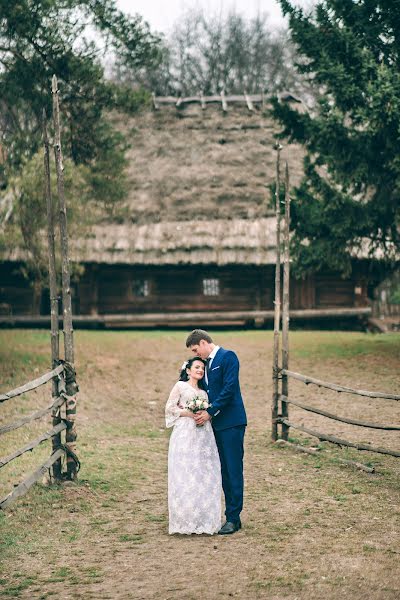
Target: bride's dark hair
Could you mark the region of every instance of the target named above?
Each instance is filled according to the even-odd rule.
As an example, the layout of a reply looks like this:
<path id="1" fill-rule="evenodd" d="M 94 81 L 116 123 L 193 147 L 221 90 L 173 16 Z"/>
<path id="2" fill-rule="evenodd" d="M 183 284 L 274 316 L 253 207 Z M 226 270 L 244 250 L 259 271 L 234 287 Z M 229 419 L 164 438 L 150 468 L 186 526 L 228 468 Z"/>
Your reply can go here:
<path id="1" fill-rule="evenodd" d="M 206 366 L 206 361 L 199 357 L 190 357 L 184 364 L 182 367 L 180 374 L 179 381 L 183 381 L 187 382 L 189 379 L 189 377 L 186 371 L 188 368 L 190 369 L 192 365 L 195 361 L 199 361 L 203 363 L 205 368 Z M 198 382 L 199 388 L 204 390 L 205 386 L 204 375 L 203 378 Z"/>

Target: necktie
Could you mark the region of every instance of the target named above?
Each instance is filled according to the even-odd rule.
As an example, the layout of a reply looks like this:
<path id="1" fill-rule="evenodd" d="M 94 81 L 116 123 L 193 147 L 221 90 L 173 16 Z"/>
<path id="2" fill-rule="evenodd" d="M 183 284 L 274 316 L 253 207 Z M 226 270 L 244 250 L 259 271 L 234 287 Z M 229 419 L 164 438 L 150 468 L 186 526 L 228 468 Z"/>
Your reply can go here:
<path id="1" fill-rule="evenodd" d="M 211 360 L 212 359 L 208 358 L 206 360 L 206 374 L 207 384 L 208 382 L 209 368 Z"/>

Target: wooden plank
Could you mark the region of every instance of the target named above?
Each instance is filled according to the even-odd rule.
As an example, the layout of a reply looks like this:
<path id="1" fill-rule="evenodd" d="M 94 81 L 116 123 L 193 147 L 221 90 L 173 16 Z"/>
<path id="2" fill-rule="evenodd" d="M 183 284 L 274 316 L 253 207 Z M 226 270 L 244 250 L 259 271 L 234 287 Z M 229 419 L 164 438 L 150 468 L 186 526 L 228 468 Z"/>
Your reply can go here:
<path id="1" fill-rule="evenodd" d="M 279 418 L 278 421 L 283 422 L 288 426 L 301 431 L 317 438 L 321 441 L 328 441 L 337 445 L 342 446 L 352 447 L 364 451 L 369 451 L 389 455 L 396 457 L 400 457 L 400 452 L 389 450 L 383 448 L 370 446 L 370 445 L 351 442 L 336 437 L 331 435 L 325 434 L 291 422 L 286 419 Z"/>
<path id="2" fill-rule="evenodd" d="M 320 452 L 320 448 L 308 448 L 300 445 L 294 444 L 288 441 L 282 439 L 278 439 L 275 443 L 276 445 L 289 447 L 294 450 L 300 452 L 306 453 L 312 455 L 316 455 Z M 347 465 L 351 466 L 369 473 L 374 473 L 375 470 L 374 467 L 370 467 L 356 461 L 348 460 L 349 459 L 336 458 L 335 460 Z"/>
<path id="3" fill-rule="evenodd" d="M 381 319 L 377 318 L 370 318 L 372 317 L 368 318 L 368 324 L 371 330 L 375 332 L 386 333 L 390 330 L 389 329 L 387 325 Z"/>
<path id="4" fill-rule="evenodd" d="M 62 285 L 63 321 L 64 345 L 64 350 L 65 360 L 72 365 L 74 364 L 74 352 L 73 335 L 72 312 L 70 273 L 69 246 L 67 224 L 67 215 L 65 199 L 63 157 L 62 153 L 61 140 L 60 112 L 59 105 L 59 93 L 57 79 L 53 74 L 52 83 L 53 107 L 54 141 L 54 150 L 57 179 L 58 203 L 59 224 L 61 247 Z"/>
<path id="5" fill-rule="evenodd" d="M 359 462 L 346 459 L 338 458 L 336 458 L 336 460 L 348 466 L 354 467 L 360 470 L 370 473 L 374 473 L 375 471 L 374 467 L 370 467 Z"/>
<path id="6" fill-rule="evenodd" d="M 50 456 L 48 460 L 43 463 L 39 468 L 30 475 L 22 482 L 11 492 L 5 497 L 0 501 L 0 509 L 4 509 L 8 506 L 18 498 L 25 494 L 35 482 L 39 480 L 55 462 L 61 458 L 64 454 L 64 449 L 60 448 Z"/>
<path id="7" fill-rule="evenodd" d="M 30 442 L 23 447 L 15 451 L 11 454 L 1 459 L 0 460 L 0 468 L 4 466 L 16 458 L 20 456 L 26 452 L 31 450 L 40 444 L 67 428 L 66 424 L 63 421 L 56 426 L 51 429 L 52 430 L 47 431 L 38 438 Z"/>
<path id="8" fill-rule="evenodd" d="M 317 308 L 313 309 L 291 310 L 290 315 L 291 318 L 299 318 L 312 319 L 336 317 L 345 318 L 350 317 L 367 316 L 371 314 L 371 307 L 349 307 L 345 308 L 337 307 L 339 308 L 331 307 L 332 308 L 320 309 Z"/>
<path id="9" fill-rule="evenodd" d="M 175 105 L 178 97 L 168 96 L 165 97 L 155 96 L 155 100 L 158 105 L 161 104 L 173 104 Z"/>
<path id="10" fill-rule="evenodd" d="M 66 205 L 64 189 L 64 173 L 61 140 L 61 134 L 58 85 L 56 76 L 53 74 L 52 83 L 53 105 L 54 139 L 54 149 L 57 178 L 59 221 L 61 249 L 62 284 L 63 323 L 64 343 L 64 354 L 67 365 L 66 374 L 67 401 L 66 416 L 68 423 L 66 434 L 66 444 L 74 453 L 77 434 L 75 428 L 76 402 L 76 395 L 72 397 L 69 388 L 69 382 L 72 386 L 73 381 L 68 382 L 69 368 L 70 365 L 73 380 L 75 376 L 74 365 L 74 343 L 72 313 L 69 248 Z M 69 480 L 74 480 L 77 475 L 77 466 L 72 454 L 67 453 L 67 471 Z"/>
<path id="11" fill-rule="evenodd" d="M 400 401 L 400 395 L 390 394 L 382 392 L 374 392 L 363 390 L 359 390 L 344 386 L 338 385 L 333 383 L 327 382 L 295 372 L 287 370 L 282 370 L 281 373 L 300 381 L 304 382 L 306 384 L 312 384 L 339 392 L 349 393 L 372 398 L 378 398 Z"/>
<path id="12" fill-rule="evenodd" d="M 56 268 L 55 245 L 54 210 L 53 199 L 51 189 L 50 166 L 50 156 L 49 143 L 47 129 L 47 120 L 45 110 L 43 116 L 44 160 L 45 186 L 45 192 L 47 211 L 47 232 L 48 246 L 49 268 L 50 304 L 51 312 L 51 342 L 52 364 L 53 369 L 57 366 L 59 359 L 59 315 L 58 304 L 57 283 Z M 57 396 L 57 383 L 53 378 L 53 396 Z"/>
<path id="13" fill-rule="evenodd" d="M 27 383 L 4 394 L 0 394 L 0 402 L 3 402 L 17 396 L 30 391 L 37 388 L 46 383 L 58 375 L 62 373 L 64 369 L 64 365 L 60 365 L 51 371 L 43 375 L 38 378 Z"/>
<path id="14" fill-rule="evenodd" d="M 198 96 L 181 97 L 181 105 L 199 102 L 201 102 L 201 97 L 203 97 L 204 104 L 211 103 L 221 102 L 221 97 L 216 95 L 204 96 Z M 171 96 L 161 97 L 163 96 L 154 96 L 152 101 L 158 105 L 162 104 L 167 105 L 169 104 L 176 105 L 178 98 Z M 234 94 L 226 96 L 226 102 L 241 103 L 247 103 L 245 96 L 237 94 Z M 263 94 L 249 94 L 248 96 L 250 103 L 264 103 L 265 99 Z"/>
<path id="15" fill-rule="evenodd" d="M 47 121 L 45 109 L 43 115 L 44 164 L 45 184 L 45 191 L 47 210 L 47 226 L 49 269 L 50 304 L 51 326 L 51 346 L 52 368 L 55 368 L 59 362 L 59 315 L 55 251 L 54 205 L 51 188 L 50 163 L 50 153 L 47 129 Z M 61 421 L 59 406 L 52 406 L 52 421 L 53 427 L 58 425 Z M 61 458 L 53 464 L 53 474 L 56 480 L 61 480 Z M 52 437 L 52 445 L 53 451 L 57 450 L 61 444 L 61 434 Z M 53 377 L 52 386 L 52 395 L 54 399 L 58 396 L 58 381 Z"/>
<path id="16" fill-rule="evenodd" d="M 222 111 L 227 112 L 228 108 L 227 104 L 227 100 L 224 92 L 222 89 L 221 94 Z"/>
<path id="17" fill-rule="evenodd" d="M 273 350 L 273 365 L 272 369 L 273 389 L 271 413 L 272 419 L 272 428 L 271 435 L 274 442 L 278 437 L 278 421 L 277 423 L 279 391 L 279 354 L 280 322 L 280 270 L 281 266 L 280 261 L 280 222 L 281 218 L 280 203 L 280 155 L 281 147 L 278 143 L 276 147 L 277 152 L 276 161 L 275 184 L 275 200 L 276 222 L 276 250 L 275 279 L 274 319 Z"/>
<path id="18" fill-rule="evenodd" d="M 400 431 L 400 426 L 390 425 L 384 425 L 347 418 L 338 416 L 324 410 L 309 406 L 294 400 L 288 398 L 284 395 L 281 395 L 281 401 L 284 403 L 289 403 L 294 405 L 305 410 L 334 420 L 358 426 L 369 428 L 384 430 Z"/>
<path id="19" fill-rule="evenodd" d="M 0 435 L 19 428 L 29 422 L 39 419 L 49 413 L 60 408 L 65 401 L 65 397 L 57 397 L 53 403 L 48 407 L 35 412 L 30 415 L 23 417 L 14 422 L 4 426 L 0 427 Z"/>
<path id="20" fill-rule="evenodd" d="M 254 106 L 252 101 L 249 95 L 248 95 L 245 91 L 244 96 L 247 106 L 248 110 L 252 112 L 254 111 Z"/>
<path id="21" fill-rule="evenodd" d="M 285 170 L 285 205 L 284 228 L 284 239 L 283 294 L 282 321 L 282 368 L 287 370 L 289 366 L 289 304 L 290 264 L 289 234 L 290 224 L 290 201 L 289 190 L 290 188 L 288 163 L 286 161 Z M 288 395 L 288 377 L 283 374 L 281 385 L 282 393 L 286 398 Z M 288 407 L 286 402 L 281 405 L 282 418 L 288 418 Z M 282 438 L 287 441 L 289 432 L 288 428 L 283 423 L 282 428 Z"/>
<path id="22" fill-rule="evenodd" d="M 274 322 L 274 310 L 255 311 L 251 310 L 229 311 L 222 309 L 214 313 L 202 310 L 193 310 L 194 306 L 188 306 L 188 310 L 172 311 L 165 309 L 165 312 L 150 312 L 145 314 L 124 310 L 122 314 L 109 313 L 103 310 L 98 314 L 88 314 L 74 315 L 73 322 L 81 326 L 100 325 L 106 321 L 121 320 L 128 322 L 145 322 L 153 319 L 159 322 L 163 321 L 167 324 L 171 322 L 178 322 L 183 318 L 200 320 L 204 317 L 219 320 L 222 316 L 225 320 L 240 319 L 245 315 L 245 319 L 263 319 L 267 322 Z M 371 314 L 371 307 L 358 308 L 320 310 L 316 309 L 290 310 L 290 320 L 299 319 L 346 318 L 367 317 Z M 0 315 L 0 324 L 10 326 L 21 325 L 28 326 L 33 325 L 46 327 L 50 326 L 50 316 L 44 316 L 20 315 L 18 316 Z M 160 308 L 160 301 L 156 306 Z M 151 311 L 155 310 L 151 306 Z M 2 397 L 0 394 L 0 402 Z"/>
<path id="23" fill-rule="evenodd" d="M 278 446 L 282 446 L 289 447 L 299 452 L 301 452 L 314 455 L 318 454 L 321 450 L 318 448 L 309 448 L 290 442 L 287 440 L 281 439 L 279 439 L 274 443 Z"/>

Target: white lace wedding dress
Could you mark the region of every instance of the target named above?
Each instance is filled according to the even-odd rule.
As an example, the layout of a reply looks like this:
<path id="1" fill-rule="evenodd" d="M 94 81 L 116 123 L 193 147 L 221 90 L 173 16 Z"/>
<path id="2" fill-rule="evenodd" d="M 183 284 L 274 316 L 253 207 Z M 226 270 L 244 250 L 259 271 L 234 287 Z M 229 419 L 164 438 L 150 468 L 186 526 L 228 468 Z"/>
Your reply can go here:
<path id="1" fill-rule="evenodd" d="M 167 427 L 173 427 L 169 445 L 168 464 L 168 495 L 169 517 L 169 533 L 192 534 L 214 534 L 221 528 L 221 473 L 220 462 L 211 422 L 207 421 L 203 426 L 197 427 L 193 418 L 179 416 L 184 409 L 186 402 L 198 395 L 207 399 L 206 391 L 194 389 L 189 383 L 180 381 L 174 386 L 167 402 L 165 413 Z"/>

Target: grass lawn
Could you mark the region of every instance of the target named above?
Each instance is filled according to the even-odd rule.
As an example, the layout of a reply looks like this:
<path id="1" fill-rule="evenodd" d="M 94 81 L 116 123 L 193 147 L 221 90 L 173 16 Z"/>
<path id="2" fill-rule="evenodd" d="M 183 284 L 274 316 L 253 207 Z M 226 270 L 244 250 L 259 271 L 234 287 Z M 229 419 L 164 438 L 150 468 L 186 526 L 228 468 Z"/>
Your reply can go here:
<path id="1" fill-rule="evenodd" d="M 241 363 L 241 384 L 249 419 L 245 451 L 245 508 L 243 512 L 243 530 L 233 536 L 169 536 L 167 532 L 167 456 L 169 432 L 164 427 L 164 405 L 187 353 L 184 346 L 185 331 L 76 331 L 75 335 L 78 382 L 80 386 L 77 423 L 79 456 L 82 466 L 77 483 L 59 486 L 35 485 L 28 494 L 0 513 L 0 598 L 130 599 L 172 599 L 257 598 L 302 600 L 325 599 L 396 600 L 400 597 L 399 566 L 399 523 L 400 459 L 322 444 L 318 455 L 307 455 L 273 445 L 270 440 L 272 331 L 216 332 L 215 341 L 238 352 Z M 400 334 L 374 335 L 359 332 L 291 332 L 290 368 L 318 378 L 354 387 L 400 394 Z M 45 372 L 50 364 L 50 334 L 46 331 L 0 330 L 0 392 L 4 392 Z M 400 402 L 343 395 L 293 381 L 289 383 L 291 397 L 340 415 L 377 422 L 400 424 Z M 294 422 L 350 440 L 400 450 L 400 432 L 375 431 L 335 422 L 290 406 L 290 417 Z M 1 498 L 50 454 L 49 441 L 1 469 L 0 488 Z M 50 403 L 50 384 L 0 405 L 2 424 Z M 48 429 L 49 421 L 45 419 L 1 436 L 1 457 Z M 364 473 L 339 463 L 340 456 L 375 466 L 375 474 Z M 317 445 L 319 441 L 291 430 L 291 439 L 304 445 Z"/>

